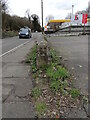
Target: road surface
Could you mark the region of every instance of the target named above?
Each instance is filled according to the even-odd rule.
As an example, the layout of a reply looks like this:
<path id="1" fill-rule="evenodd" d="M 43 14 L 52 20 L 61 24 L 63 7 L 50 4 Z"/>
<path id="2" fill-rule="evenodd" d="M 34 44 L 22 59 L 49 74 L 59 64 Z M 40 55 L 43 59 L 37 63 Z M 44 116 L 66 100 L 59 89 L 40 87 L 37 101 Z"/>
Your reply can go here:
<path id="1" fill-rule="evenodd" d="M 19 39 L 18 36 L 17 37 L 13 37 L 4 39 L 2 39 L 2 54 L 7 53 L 5 52 L 9 51 L 14 48 L 28 41 L 31 41 L 32 39 L 33 38 L 29 39 Z"/>
<path id="2" fill-rule="evenodd" d="M 87 35 L 85 36 L 71 36 L 63 37 L 65 36 L 59 37 L 60 36 L 53 37 L 55 36 L 49 37 L 48 36 L 49 43 L 50 41 L 58 52 L 59 50 L 60 55 L 64 57 L 62 58 L 65 59 L 65 63 L 67 67 L 71 72 L 72 73 L 74 73 L 75 79 L 74 84 L 76 87 L 76 88 L 80 89 L 81 93 L 85 95 L 88 95 L 88 37 Z"/>

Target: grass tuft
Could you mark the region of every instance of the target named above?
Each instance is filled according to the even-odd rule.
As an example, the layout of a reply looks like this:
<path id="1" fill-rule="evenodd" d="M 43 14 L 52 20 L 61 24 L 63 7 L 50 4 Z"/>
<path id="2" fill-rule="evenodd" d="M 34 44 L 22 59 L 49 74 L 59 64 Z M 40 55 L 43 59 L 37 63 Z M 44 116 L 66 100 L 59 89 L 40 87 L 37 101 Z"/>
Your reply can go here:
<path id="1" fill-rule="evenodd" d="M 72 97 L 72 98 L 76 98 L 80 95 L 80 91 L 74 88 L 73 88 L 69 91 Z"/>
<path id="2" fill-rule="evenodd" d="M 59 79 L 60 77 L 61 79 L 64 78 L 62 79 L 69 77 L 69 73 L 66 69 L 61 66 L 57 65 L 53 63 L 54 64 L 52 64 L 48 67 L 46 72 L 47 76 L 55 80 Z"/>
<path id="3" fill-rule="evenodd" d="M 29 63 L 31 66 L 33 72 L 37 71 L 36 65 L 36 61 L 37 51 L 37 46 L 35 45 L 32 49 L 30 53 L 28 54 L 26 59 L 26 63 Z"/>
<path id="4" fill-rule="evenodd" d="M 39 116 L 45 112 L 47 108 L 46 104 L 44 103 L 46 102 L 39 102 L 41 103 L 37 103 L 36 106 L 37 113 Z"/>
<path id="5" fill-rule="evenodd" d="M 31 93 L 31 95 L 35 100 L 39 99 L 37 98 L 40 97 L 41 93 L 41 90 L 39 88 L 35 87 L 35 89 L 34 87 Z"/>

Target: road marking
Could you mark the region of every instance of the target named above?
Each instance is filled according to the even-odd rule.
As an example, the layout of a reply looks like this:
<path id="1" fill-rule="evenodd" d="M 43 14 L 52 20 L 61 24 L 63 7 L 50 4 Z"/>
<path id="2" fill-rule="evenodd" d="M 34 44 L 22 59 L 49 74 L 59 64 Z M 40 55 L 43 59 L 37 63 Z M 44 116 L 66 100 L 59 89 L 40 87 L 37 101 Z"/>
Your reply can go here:
<path id="1" fill-rule="evenodd" d="M 24 43 L 19 45 L 19 46 L 16 47 L 6 52 L 1 55 L 0 56 L 1 57 L 9 53 L 14 51 L 18 48 L 19 48 L 24 45 L 28 43 L 30 41 L 28 41 Z"/>

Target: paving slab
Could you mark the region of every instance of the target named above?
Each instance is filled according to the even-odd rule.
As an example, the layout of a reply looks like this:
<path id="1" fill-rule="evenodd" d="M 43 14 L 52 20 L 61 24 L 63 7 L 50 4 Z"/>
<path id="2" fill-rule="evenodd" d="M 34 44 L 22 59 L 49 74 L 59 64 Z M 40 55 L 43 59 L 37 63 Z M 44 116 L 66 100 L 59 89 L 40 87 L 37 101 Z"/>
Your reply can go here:
<path id="1" fill-rule="evenodd" d="M 76 109 L 77 108 L 72 108 L 71 110 L 69 107 L 67 112 L 66 110 L 65 117 L 68 118 L 87 118 L 87 115 L 85 111 L 80 108 Z"/>
<path id="2" fill-rule="evenodd" d="M 16 77 L 20 77 L 25 78 L 23 77 L 28 77 L 29 71 L 30 71 L 30 67 L 29 66 L 21 65 L 17 65 L 19 66 L 15 65 L 15 62 L 14 65 L 7 65 L 5 70 L 3 70 L 3 75 L 1 76 L 9 78 L 7 77 L 13 77 L 11 78 Z"/>
<path id="3" fill-rule="evenodd" d="M 19 82 L 15 84 L 15 95 L 20 96 L 18 97 L 23 97 L 28 95 L 32 89 L 33 88 L 32 84 L 32 80 L 29 78 L 23 78 L 25 79 L 21 78 L 17 81 Z"/>
<path id="4" fill-rule="evenodd" d="M 15 103 L 4 103 L 2 106 L 2 117 L 5 118 L 34 118 L 35 116 L 33 104 L 30 102 L 17 102 Z"/>
<path id="5" fill-rule="evenodd" d="M 11 93 L 13 90 L 14 89 L 13 86 L 6 85 L 2 87 L 2 101 L 5 101 Z"/>

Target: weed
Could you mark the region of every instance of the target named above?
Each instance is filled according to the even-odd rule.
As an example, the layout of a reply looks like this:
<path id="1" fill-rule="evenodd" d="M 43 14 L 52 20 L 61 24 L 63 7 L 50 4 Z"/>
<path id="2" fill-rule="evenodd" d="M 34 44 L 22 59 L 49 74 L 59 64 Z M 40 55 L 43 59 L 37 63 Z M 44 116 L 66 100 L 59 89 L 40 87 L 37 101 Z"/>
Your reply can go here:
<path id="1" fill-rule="evenodd" d="M 61 91 L 63 95 L 68 95 L 68 92 L 64 89 L 68 86 L 68 82 L 65 80 L 66 81 L 61 81 L 60 87 L 60 91 Z"/>
<path id="2" fill-rule="evenodd" d="M 43 102 L 38 103 L 36 105 L 36 109 L 39 116 L 45 112 L 47 107 L 45 103 Z"/>
<path id="3" fill-rule="evenodd" d="M 37 53 L 37 49 L 36 44 L 31 51 L 27 56 L 26 61 L 26 63 L 30 63 L 31 65 L 32 70 L 33 72 L 37 71 L 36 64 L 36 59 Z"/>
<path id="4" fill-rule="evenodd" d="M 67 81 L 54 80 L 51 80 L 50 82 L 50 86 L 51 90 L 55 91 L 54 92 L 60 91 L 64 94 L 62 95 L 67 95 L 68 94 L 66 90 L 64 90 L 66 86 L 67 88 L 68 85 Z"/>
<path id="5" fill-rule="evenodd" d="M 35 100 L 39 97 L 40 97 L 41 93 L 41 90 L 38 88 L 36 87 L 32 90 L 31 95 Z"/>
<path id="6" fill-rule="evenodd" d="M 88 98 L 85 96 L 83 96 L 83 101 L 84 103 L 88 103 Z"/>
<path id="7" fill-rule="evenodd" d="M 47 41 L 47 39 L 45 35 L 44 36 L 44 40 Z"/>
<path id="8" fill-rule="evenodd" d="M 37 73 L 33 73 L 35 74 L 32 74 L 32 78 L 34 79 L 38 77 Z"/>
<path id="9" fill-rule="evenodd" d="M 46 73 L 48 77 L 49 77 L 55 80 L 61 78 L 65 78 L 69 76 L 69 72 L 64 68 L 61 66 L 55 64 L 51 64 L 47 69 Z"/>
<path id="10" fill-rule="evenodd" d="M 72 98 L 76 98 L 77 97 L 80 95 L 80 91 L 74 88 L 69 91 L 72 97 Z"/>
<path id="11" fill-rule="evenodd" d="M 42 71 L 46 71 L 49 65 L 47 64 L 43 64 L 41 68 Z"/>
<path id="12" fill-rule="evenodd" d="M 62 88 L 62 93 L 64 96 L 68 96 L 68 91 L 67 91 L 63 89 Z"/>
<path id="13" fill-rule="evenodd" d="M 57 57 L 56 51 L 55 50 L 51 48 L 50 50 L 50 54 L 52 59 L 52 62 L 57 62 L 58 61 L 56 55 Z"/>
<path id="14" fill-rule="evenodd" d="M 60 90 L 60 82 L 57 80 L 51 80 L 50 85 L 51 90 L 55 92 L 58 92 L 56 91 Z"/>

